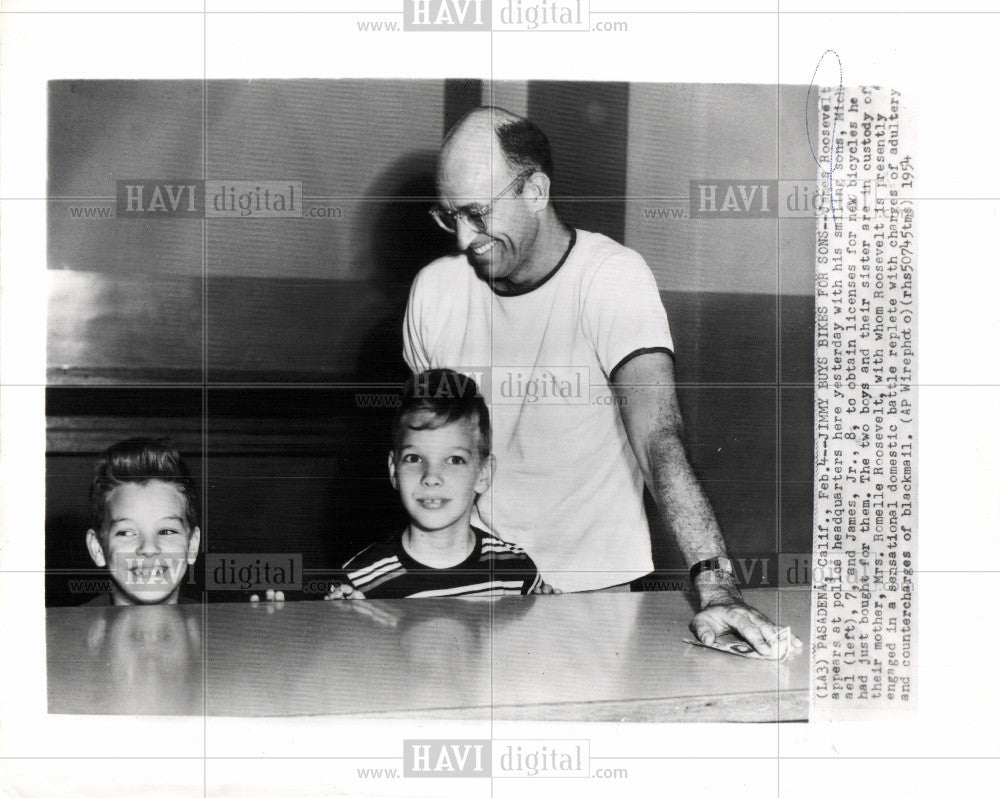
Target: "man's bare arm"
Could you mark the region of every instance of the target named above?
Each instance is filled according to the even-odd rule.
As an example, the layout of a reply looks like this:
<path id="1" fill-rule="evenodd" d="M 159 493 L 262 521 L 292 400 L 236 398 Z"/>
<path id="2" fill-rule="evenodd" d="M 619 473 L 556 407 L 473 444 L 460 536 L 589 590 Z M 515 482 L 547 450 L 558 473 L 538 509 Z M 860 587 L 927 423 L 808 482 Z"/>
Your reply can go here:
<path id="1" fill-rule="evenodd" d="M 683 444 L 683 424 L 677 400 L 672 359 L 665 352 L 652 352 L 638 355 L 615 372 L 613 384 L 626 432 L 646 482 L 654 496 L 689 566 L 699 561 L 726 554 L 725 542 L 710 503 L 689 462 Z M 694 580 L 702 607 L 692 623 L 692 629 L 702 642 L 710 643 L 720 634 L 734 629 L 763 654 L 771 654 L 769 643 L 777 636 L 778 628 L 762 614 L 745 603 L 733 577 L 721 571 L 705 571 Z"/>

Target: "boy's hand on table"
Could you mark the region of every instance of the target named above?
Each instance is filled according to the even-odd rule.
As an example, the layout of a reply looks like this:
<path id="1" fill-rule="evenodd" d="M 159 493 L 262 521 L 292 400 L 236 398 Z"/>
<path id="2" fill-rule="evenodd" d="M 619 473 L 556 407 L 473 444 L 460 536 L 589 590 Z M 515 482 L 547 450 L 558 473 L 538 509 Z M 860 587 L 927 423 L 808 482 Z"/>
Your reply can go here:
<path id="1" fill-rule="evenodd" d="M 776 643 L 780 629 L 766 616 L 743 600 L 738 587 L 729 575 L 709 572 L 699 575 L 695 583 L 700 595 L 702 610 L 696 614 L 689 627 L 701 643 L 712 645 L 718 636 L 733 632 L 741 636 L 761 655 L 769 657 L 775 654 L 772 644 Z M 802 648 L 802 642 L 793 634 L 789 640 L 793 653 Z"/>
<path id="2" fill-rule="evenodd" d="M 268 614 L 272 614 L 276 611 L 284 606 L 284 595 L 283 591 L 276 591 L 272 589 L 268 589 L 264 595 L 263 603 L 266 605 Z M 261 597 L 256 593 L 251 595 L 249 599 L 250 603 L 255 604 L 261 603 Z"/>
<path id="3" fill-rule="evenodd" d="M 555 594 L 557 595 L 562 593 L 561 589 L 554 588 L 542 580 L 530 593 L 534 595 L 550 595 Z"/>
<path id="4" fill-rule="evenodd" d="M 352 600 L 362 600 L 366 598 L 363 592 L 354 588 L 346 583 L 333 585 L 327 595 L 324 596 L 324 600 L 341 600 L 345 599 Z"/>

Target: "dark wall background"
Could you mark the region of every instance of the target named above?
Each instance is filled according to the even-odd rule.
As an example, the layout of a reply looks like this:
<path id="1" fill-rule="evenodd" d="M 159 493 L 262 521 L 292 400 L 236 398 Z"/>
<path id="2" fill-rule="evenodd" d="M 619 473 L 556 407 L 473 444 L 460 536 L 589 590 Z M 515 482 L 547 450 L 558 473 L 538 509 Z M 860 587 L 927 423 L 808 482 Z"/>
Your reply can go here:
<path id="1" fill-rule="evenodd" d="M 78 603 L 68 586 L 69 572 L 93 570 L 84 548 L 87 491 L 93 460 L 108 444 L 134 434 L 171 435 L 203 485 L 203 557 L 235 551 L 302 552 L 310 577 L 321 581 L 361 545 L 401 527 L 404 517 L 384 473 L 389 411 L 359 406 L 358 394 L 389 391 L 405 376 L 399 328 L 408 287 L 417 269 L 452 245 L 428 218 L 436 149 L 447 126 L 481 97 L 477 81 L 223 81 L 209 83 L 204 105 L 201 83 L 87 81 L 50 83 L 50 196 L 107 197 L 119 176 L 202 176 L 203 129 L 209 177 L 286 177 L 304 180 L 306 195 L 333 197 L 346 212 L 334 220 L 124 222 L 72 219 L 65 202 L 50 202 L 48 447 L 46 552 L 48 604 Z M 725 263 L 699 275 L 699 284 L 720 290 L 671 290 L 662 264 L 651 260 L 671 322 L 690 454 L 735 553 L 809 550 L 812 530 L 812 296 L 801 293 L 734 290 Z M 612 235 L 641 251 L 659 252 L 661 231 L 636 225 L 625 176 L 636 167 L 630 141 L 630 87 L 625 84 L 530 82 L 527 107 L 551 137 L 556 154 L 558 207 L 571 223 Z M 760 94 L 732 92 L 714 100 L 762 117 L 762 136 L 778 124 L 779 103 L 761 116 Z M 713 263 L 711 247 L 735 248 L 744 224 L 700 233 L 700 263 Z M 667 571 L 682 564 L 652 507 L 656 566 Z M 783 268 L 813 269 L 812 252 L 802 243 L 782 249 Z M 730 175 L 727 152 L 719 152 L 715 176 Z M 765 157 L 755 176 L 774 174 L 779 166 Z"/>

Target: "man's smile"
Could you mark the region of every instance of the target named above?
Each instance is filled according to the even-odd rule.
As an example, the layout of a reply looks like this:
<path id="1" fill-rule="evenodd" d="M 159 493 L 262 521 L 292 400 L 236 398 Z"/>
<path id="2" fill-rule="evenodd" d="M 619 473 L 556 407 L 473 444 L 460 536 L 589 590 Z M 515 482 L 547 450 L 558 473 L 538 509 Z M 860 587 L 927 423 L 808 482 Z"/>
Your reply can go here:
<path id="1" fill-rule="evenodd" d="M 468 251 L 478 257 L 482 257 L 488 254 L 498 242 L 495 240 L 491 240 L 479 245 L 470 245 Z"/>

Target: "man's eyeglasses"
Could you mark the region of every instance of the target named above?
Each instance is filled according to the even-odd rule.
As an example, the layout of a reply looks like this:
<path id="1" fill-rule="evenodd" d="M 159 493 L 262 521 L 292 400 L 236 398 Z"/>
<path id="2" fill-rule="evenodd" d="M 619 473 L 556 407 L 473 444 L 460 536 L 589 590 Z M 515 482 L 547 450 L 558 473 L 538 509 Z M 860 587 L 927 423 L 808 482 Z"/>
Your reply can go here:
<path id="1" fill-rule="evenodd" d="M 451 210 L 445 208 L 439 205 L 432 208 L 428 211 L 440 227 L 450 233 L 456 233 L 460 217 L 479 233 L 486 232 L 486 219 L 493 209 L 495 203 L 536 170 L 533 166 L 523 171 L 508 185 L 484 206 L 480 208 L 473 206 Z"/>

